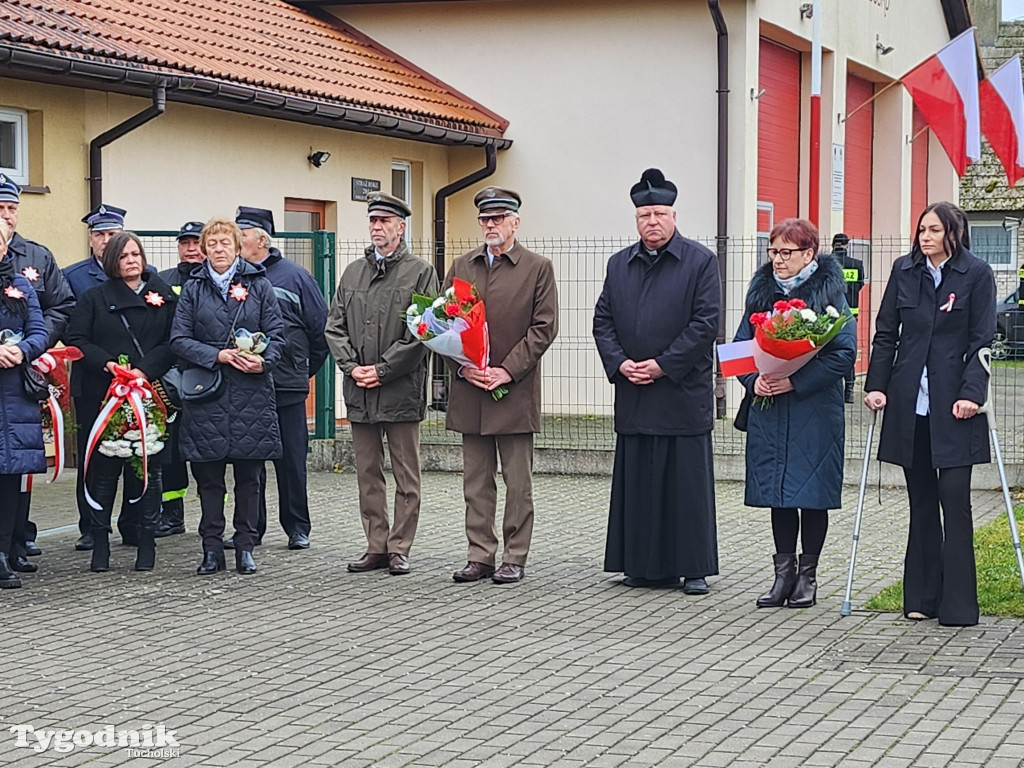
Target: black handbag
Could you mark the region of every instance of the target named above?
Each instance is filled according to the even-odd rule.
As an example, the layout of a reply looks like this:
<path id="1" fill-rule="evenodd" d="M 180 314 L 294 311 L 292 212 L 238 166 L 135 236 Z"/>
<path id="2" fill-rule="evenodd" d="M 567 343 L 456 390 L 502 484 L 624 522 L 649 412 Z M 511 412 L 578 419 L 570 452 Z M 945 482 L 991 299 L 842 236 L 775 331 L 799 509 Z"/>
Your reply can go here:
<path id="1" fill-rule="evenodd" d="M 205 400 L 213 397 L 218 393 L 223 381 L 220 368 L 208 369 L 200 367 L 191 367 L 182 372 L 180 393 L 183 400 L 187 402 Z"/>
<path id="2" fill-rule="evenodd" d="M 748 425 L 750 409 L 752 405 L 753 397 L 752 393 L 747 389 L 740 404 L 733 423 L 734 428 L 742 432 L 746 432 Z"/>
<path id="3" fill-rule="evenodd" d="M 165 409 L 172 412 L 180 410 L 182 402 L 181 391 L 181 372 L 176 367 L 172 367 L 160 377 L 153 380 L 150 384 L 155 394 L 163 402 Z M 129 334 L 141 360 L 145 355 L 126 317 L 121 313 L 121 320 Z"/>
<path id="4" fill-rule="evenodd" d="M 30 401 L 38 402 L 46 400 L 50 394 L 48 381 L 44 375 L 26 360 L 20 365 L 23 388 L 26 396 Z"/>

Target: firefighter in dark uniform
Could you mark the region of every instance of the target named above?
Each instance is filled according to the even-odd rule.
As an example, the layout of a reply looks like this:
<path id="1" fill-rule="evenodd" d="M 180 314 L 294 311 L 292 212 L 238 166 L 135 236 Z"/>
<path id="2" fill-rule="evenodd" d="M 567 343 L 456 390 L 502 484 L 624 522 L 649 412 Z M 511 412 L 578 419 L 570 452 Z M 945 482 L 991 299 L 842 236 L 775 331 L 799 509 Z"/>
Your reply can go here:
<path id="1" fill-rule="evenodd" d="M 850 238 L 844 233 L 838 233 L 832 239 L 832 254 L 840 264 L 843 270 L 847 291 L 847 299 L 852 315 L 857 319 L 860 291 L 864 284 L 865 273 L 862 260 L 853 258 L 849 255 L 848 246 Z M 850 404 L 854 402 L 855 363 L 845 375 L 845 388 L 844 397 L 845 403 Z"/>
<path id="2" fill-rule="evenodd" d="M 184 502 L 189 483 L 187 463 L 179 456 L 177 427 L 172 426 L 169 439 L 170 461 L 163 466 L 163 489 L 159 519 L 154 535 L 158 538 L 185 533 Z M 176 295 L 180 295 L 183 286 L 194 269 L 206 260 L 199 246 L 203 222 L 189 221 L 182 225 L 176 238 L 179 261 L 176 266 L 160 272 L 159 276 L 168 284 Z"/>
<path id="3" fill-rule="evenodd" d="M 0 172 L 0 218 L 13 230 L 5 259 L 13 264 L 15 273 L 22 275 L 35 289 L 43 314 L 48 333 L 47 348 L 53 347 L 61 338 L 75 303 L 75 297 L 57 265 L 53 254 L 45 247 L 22 237 L 17 231 L 21 188 L 8 177 Z M 11 566 L 17 571 L 36 571 L 37 567 L 25 561 L 26 557 L 42 554 L 35 542 L 37 531 L 36 526 L 28 519 L 31 499 L 31 476 L 26 476 L 19 497 L 17 513 L 9 558 Z"/>
<path id="4" fill-rule="evenodd" d="M 328 310 L 322 291 L 308 271 L 284 257 L 269 241 L 275 233 L 272 211 L 240 206 L 235 220 L 242 232 L 242 257 L 250 263 L 262 265 L 279 301 L 285 336 L 282 356 L 273 373 L 277 410 L 284 458 L 274 460 L 278 490 L 279 521 L 288 537 L 288 549 L 308 549 L 311 526 L 308 505 L 306 470 L 308 431 L 305 403 L 309 393 L 309 380 L 322 366 L 329 354 L 324 333 Z M 262 540 L 267 526 L 266 490 L 266 469 L 260 474 L 260 499 L 257 529 L 258 541 Z M 224 545 L 231 549 L 233 541 L 228 539 Z"/>
<path id="5" fill-rule="evenodd" d="M 105 204 L 99 204 L 80 220 L 88 226 L 90 254 L 87 258 L 71 265 L 63 270 L 63 274 L 76 298 L 80 298 L 88 290 L 106 282 L 107 278 L 102 267 L 101 259 L 107 242 L 124 228 L 126 210 Z M 76 436 L 79 471 L 76 480 L 76 497 L 79 514 L 79 527 L 81 535 L 75 545 L 76 550 L 84 551 L 93 549 L 92 529 L 92 511 L 85 500 L 84 491 L 84 473 L 82 469 L 89 432 L 98 412 L 95 403 L 81 398 L 81 367 L 72 365 L 71 394 L 75 404 L 76 420 L 79 426 Z M 134 546 L 137 542 L 137 510 L 123 497 L 118 522 L 118 528 L 124 544 Z M 125 472 L 133 472 L 126 464 Z"/>

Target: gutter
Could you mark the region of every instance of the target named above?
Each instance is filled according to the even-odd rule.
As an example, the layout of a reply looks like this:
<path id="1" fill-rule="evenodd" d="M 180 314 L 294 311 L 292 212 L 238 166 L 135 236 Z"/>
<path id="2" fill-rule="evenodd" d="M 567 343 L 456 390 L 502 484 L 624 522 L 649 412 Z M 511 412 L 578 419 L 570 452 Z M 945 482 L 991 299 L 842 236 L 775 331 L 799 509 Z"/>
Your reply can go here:
<path id="1" fill-rule="evenodd" d="M 366 108 L 349 106 L 260 88 L 239 83 L 182 75 L 176 71 L 161 72 L 112 63 L 72 59 L 43 52 L 31 51 L 6 43 L 0 43 L 0 75 L 73 87 L 121 93 L 134 96 L 148 96 L 162 84 L 166 90 L 166 100 L 269 118 L 449 146 L 493 146 L 497 149 L 507 149 L 513 142 L 493 133 L 477 132 L 416 119 L 391 115 Z"/>
<path id="2" fill-rule="evenodd" d="M 717 143 L 717 214 L 716 247 L 722 295 L 721 309 L 717 342 L 721 344 L 726 342 L 727 293 L 726 289 L 728 245 L 728 135 L 729 123 L 728 103 L 729 87 L 728 44 L 728 31 L 718 0 L 708 0 L 708 6 L 717 32 L 718 110 Z M 719 419 L 726 416 L 725 380 L 722 375 L 720 363 L 716 360 L 715 387 L 716 415 Z"/>
<path id="3" fill-rule="evenodd" d="M 435 195 L 434 206 L 434 265 L 438 274 L 439 280 L 443 282 L 445 274 L 446 234 L 445 226 L 446 214 L 446 201 L 448 197 L 494 174 L 497 163 L 497 148 L 492 144 L 485 146 L 485 163 L 484 167 L 439 189 Z"/>
<path id="4" fill-rule="evenodd" d="M 162 83 L 155 88 L 152 96 L 153 104 L 145 110 L 131 117 L 95 138 L 89 143 L 89 164 L 90 208 L 94 209 L 102 203 L 102 148 L 164 113 L 166 106 L 166 87 Z"/>

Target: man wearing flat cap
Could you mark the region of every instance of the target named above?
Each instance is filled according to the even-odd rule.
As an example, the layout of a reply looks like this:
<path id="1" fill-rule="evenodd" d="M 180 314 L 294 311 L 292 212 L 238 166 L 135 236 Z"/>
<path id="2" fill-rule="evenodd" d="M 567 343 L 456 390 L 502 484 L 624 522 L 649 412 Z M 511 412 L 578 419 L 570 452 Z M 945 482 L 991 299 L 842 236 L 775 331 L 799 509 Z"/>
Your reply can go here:
<path id="1" fill-rule="evenodd" d="M 678 234 L 675 210 L 676 186 L 655 169 L 648 169 L 631 189 L 640 241 L 610 257 L 605 282 L 595 310 L 593 331 L 601 361 L 615 392 L 614 414 L 616 442 L 604 571 L 625 573 L 625 585 L 639 587 L 671 587 L 682 579 L 685 594 L 707 594 L 707 576 L 718 574 L 718 563 L 711 433 L 713 426 L 713 346 L 718 331 L 721 302 L 718 262 L 711 250 Z"/>
<path id="2" fill-rule="evenodd" d="M 407 218 L 412 212 L 403 200 L 378 191 L 367 197 L 370 241 L 363 258 L 348 265 L 340 279 L 325 330 L 330 349 L 343 375 L 343 393 L 351 426 L 356 465 L 361 519 L 368 544 L 363 556 L 347 565 L 351 573 L 387 569 L 392 576 L 410 573 L 409 555 L 418 523 L 420 507 L 419 429 L 426 412 L 427 349 L 408 332 L 404 317 L 413 293 L 432 296 L 438 293 L 438 275 L 429 263 L 412 255 L 404 239 Z M 396 487 L 393 524 L 389 523 L 383 439 L 386 435 Z"/>
<path id="3" fill-rule="evenodd" d="M 324 333 L 328 306 L 319 287 L 308 271 L 283 256 L 278 248 L 271 246 L 271 237 L 276 234 L 272 211 L 242 206 L 237 209 L 236 222 L 242 233 L 241 256 L 250 263 L 262 265 L 278 299 L 284 325 L 283 353 L 273 372 L 278 419 L 283 451 L 282 458 L 274 460 L 278 493 L 278 519 L 288 538 L 288 549 L 308 549 L 311 524 L 308 505 L 306 464 L 308 448 L 308 429 L 305 404 L 310 391 L 309 380 L 320 368 L 329 355 Z M 259 473 L 260 495 L 257 524 L 257 544 L 261 541 L 267 529 L 266 468 Z M 227 548 L 233 548 L 233 539 L 225 542 Z"/>
<path id="4" fill-rule="evenodd" d="M 523 579 L 532 533 L 534 513 L 532 494 L 533 435 L 540 431 L 541 388 L 540 361 L 558 333 L 558 299 L 552 261 L 523 247 L 515 238 L 520 221 L 520 195 L 510 190 L 488 186 L 474 197 L 485 244 L 455 259 L 444 283 L 447 289 L 456 277 L 474 284 L 486 308 L 490 339 L 490 365 L 483 371 L 469 366 L 459 367 L 452 379 L 447 412 L 447 428 L 462 433 L 467 536 L 469 544 L 467 565 L 452 575 L 456 582 L 473 582 L 490 577 L 495 583 L 514 583 Z M 501 565 L 495 570 L 497 543 L 495 528 L 497 493 L 497 461 L 499 454 L 506 488 Z M 502 398 L 494 399 L 499 386 L 508 391 Z"/>
<path id="5" fill-rule="evenodd" d="M 0 173 L 0 219 L 7 223 L 12 232 L 5 259 L 13 263 L 15 273 L 22 275 L 33 287 L 37 295 L 48 333 L 47 348 L 51 348 L 60 340 L 75 304 L 75 297 L 56 263 L 54 256 L 46 247 L 22 237 L 17 231 L 21 188 L 5 174 Z M 35 543 L 37 528 L 28 518 L 31 495 L 31 476 L 29 476 L 28 489 L 20 494 L 9 562 L 15 570 L 37 570 L 23 561 L 24 557 L 42 554 Z"/>

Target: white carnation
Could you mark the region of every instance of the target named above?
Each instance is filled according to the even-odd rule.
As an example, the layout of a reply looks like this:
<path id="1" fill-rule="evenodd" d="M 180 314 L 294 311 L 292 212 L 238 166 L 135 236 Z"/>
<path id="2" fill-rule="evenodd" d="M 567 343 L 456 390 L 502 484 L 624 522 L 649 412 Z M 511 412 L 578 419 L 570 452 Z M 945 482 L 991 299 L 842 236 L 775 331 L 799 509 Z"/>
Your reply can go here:
<path id="1" fill-rule="evenodd" d="M 826 309 L 826 314 L 830 317 L 835 319 L 840 317 L 840 314 L 837 309 L 833 306 L 829 305 Z"/>
<path id="2" fill-rule="evenodd" d="M 102 441 L 97 449 L 102 454 L 111 457 L 117 456 L 117 448 L 112 445 L 110 441 Z"/>
<path id="3" fill-rule="evenodd" d="M 136 429 L 137 430 L 130 430 L 126 431 L 123 435 L 123 439 L 130 441 L 137 441 L 141 439 L 142 435 L 141 431 Z"/>
<path id="4" fill-rule="evenodd" d="M 129 458 L 134 454 L 130 448 L 118 448 L 115 453 L 115 456 L 121 458 Z"/>
<path id="5" fill-rule="evenodd" d="M 419 309 L 418 305 L 414 303 L 409 305 L 406 310 L 406 315 L 411 316 L 419 314 Z"/>
<path id="6" fill-rule="evenodd" d="M 435 299 L 431 306 L 435 308 L 443 306 L 447 303 L 447 299 L 445 295 L 442 295 Z"/>
<path id="7" fill-rule="evenodd" d="M 814 322 L 817 320 L 817 316 L 815 312 L 808 308 L 804 308 L 799 310 L 800 316 L 805 320 L 809 322 Z"/>

